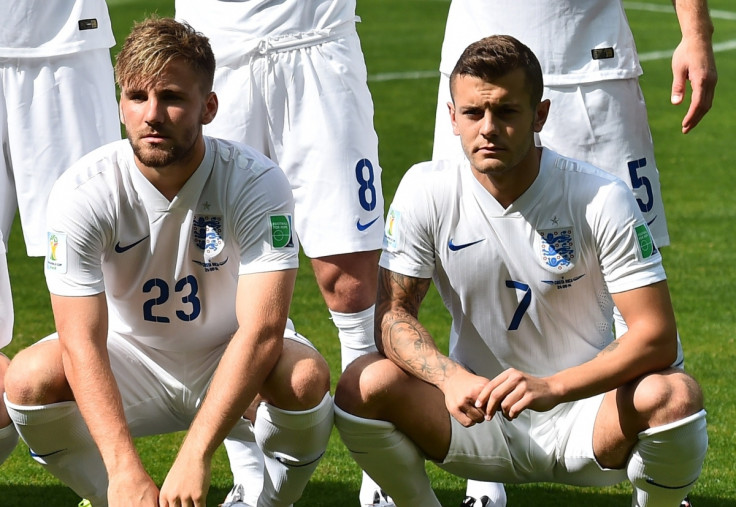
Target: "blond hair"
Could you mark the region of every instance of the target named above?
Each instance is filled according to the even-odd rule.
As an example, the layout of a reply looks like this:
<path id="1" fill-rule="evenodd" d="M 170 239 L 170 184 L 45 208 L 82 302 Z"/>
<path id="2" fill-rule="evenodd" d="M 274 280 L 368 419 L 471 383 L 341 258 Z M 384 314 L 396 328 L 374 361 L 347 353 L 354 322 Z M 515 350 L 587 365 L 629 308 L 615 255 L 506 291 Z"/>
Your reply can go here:
<path id="1" fill-rule="evenodd" d="M 115 69 L 117 82 L 120 87 L 144 87 L 154 82 L 171 62 L 177 60 L 185 61 L 200 77 L 199 81 L 203 94 L 212 91 L 215 67 L 215 58 L 207 37 L 196 31 L 189 25 L 170 18 L 152 17 L 135 25 L 123 45 L 117 57 Z"/>

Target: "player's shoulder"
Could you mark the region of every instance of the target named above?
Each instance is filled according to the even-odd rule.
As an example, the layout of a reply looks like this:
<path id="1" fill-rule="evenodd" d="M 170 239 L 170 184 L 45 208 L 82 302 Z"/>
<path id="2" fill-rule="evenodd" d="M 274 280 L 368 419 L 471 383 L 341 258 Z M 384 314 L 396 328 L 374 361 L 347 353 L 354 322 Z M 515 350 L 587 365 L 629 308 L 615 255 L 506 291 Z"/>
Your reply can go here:
<path id="1" fill-rule="evenodd" d="M 623 202 L 629 201 L 633 203 L 634 199 L 633 195 L 627 184 L 616 176 L 601 169 L 589 163 L 576 159 L 563 156 L 551 150 L 545 149 L 542 156 L 542 162 L 543 170 L 547 170 L 548 174 L 546 178 L 548 182 L 554 182 L 561 187 L 562 194 L 567 201 L 573 201 L 600 210 L 608 209 L 607 203 L 618 203 L 620 208 L 624 208 Z"/>
<path id="2" fill-rule="evenodd" d="M 588 186 L 592 188 L 601 187 L 613 187 L 623 185 L 625 188 L 625 183 L 616 176 L 590 163 L 577 159 L 565 156 L 544 147 L 542 156 L 541 165 L 545 168 L 556 172 L 558 177 L 577 185 L 584 186 Z"/>
<path id="3" fill-rule="evenodd" d="M 271 171 L 279 169 L 277 164 L 265 155 L 249 145 L 243 143 L 212 137 L 205 137 L 208 147 L 214 151 L 215 157 L 214 165 L 221 170 L 232 171 L 233 176 L 248 178 L 256 178 Z"/>
<path id="4" fill-rule="evenodd" d="M 110 180 L 103 176 L 118 172 L 133 160 L 132 150 L 127 140 L 118 140 L 100 147 L 86 154 L 79 159 L 58 178 L 54 186 L 55 192 L 70 192 L 82 190 L 88 187 L 103 184 Z"/>
<path id="5" fill-rule="evenodd" d="M 462 183 L 461 173 L 465 170 L 470 170 L 466 159 L 462 158 L 457 160 L 451 159 L 424 161 L 414 165 L 403 175 L 397 194 L 404 200 L 423 202 L 428 205 L 430 201 L 437 203 L 453 199 L 457 194 Z"/>
<path id="6" fill-rule="evenodd" d="M 464 165 L 465 159 L 456 160 L 450 159 L 445 159 L 441 160 L 434 160 L 421 162 L 414 165 L 407 171 L 402 179 L 402 184 L 428 188 L 439 187 L 447 187 L 448 181 L 458 176 Z"/>
<path id="7" fill-rule="evenodd" d="M 276 197 L 285 194 L 291 194 L 291 186 L 285 174 L 275 162 L 249 145 L 233 141 L 210 137 L 205 137 L 209 149 L 213 150 L 214 155 L 213 170 L 214 177 L 210 179 L 210 185 L 215 185 L 223 192 L 236 200 L 252 200 L 254 196 L 272 194 Z"/>

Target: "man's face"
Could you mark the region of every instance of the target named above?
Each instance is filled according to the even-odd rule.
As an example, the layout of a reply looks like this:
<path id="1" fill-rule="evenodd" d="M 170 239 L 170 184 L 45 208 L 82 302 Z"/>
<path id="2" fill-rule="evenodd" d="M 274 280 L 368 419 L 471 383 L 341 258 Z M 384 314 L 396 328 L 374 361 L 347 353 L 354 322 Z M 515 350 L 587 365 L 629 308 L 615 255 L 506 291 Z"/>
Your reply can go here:
<path id="1" fill-rule="evenodd" d="M 516 167 L 529 153 L 534 147 L 534 133 L 540 131 L 546 117 L 546 101 L 533 108 L 523 69 L 517 69 L 491 82 L 487 82 L 479 78 L 463 75 L 457 76 L 453 84 L 453 93 L 454 105 L 450 103 L 450 112 L 454 133 L 459 136 L 464 151 L 475 172 L 491 177 L 501 176 Z"/>
<path id="2" fill-rule="evenodd" d="M 175 60 L 166 66 L 163 72 L 152 83 L 128 85 L 122 87 L 120 105 L 121 117 L 138 163 L 150 168 L 162 168 L 177 163 L 186 163 L 194 154 L 197 143 L 201 137 L 201 126 L 213 120 L 217 104 L 213 93 L 204 94 L 201 90 L 200 80 L 194 71 L 183 60 Z"/>

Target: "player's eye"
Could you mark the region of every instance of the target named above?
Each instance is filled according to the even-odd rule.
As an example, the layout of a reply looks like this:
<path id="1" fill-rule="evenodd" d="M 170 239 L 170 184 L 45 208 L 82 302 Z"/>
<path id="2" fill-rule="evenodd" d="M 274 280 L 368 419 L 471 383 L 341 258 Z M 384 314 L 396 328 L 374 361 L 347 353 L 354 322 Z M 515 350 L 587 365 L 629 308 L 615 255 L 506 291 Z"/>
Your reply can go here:
<path id="1" fill-rule="evenodd" d="M 141 102 L 147 100 L 147 94 L 141 91 L 128 91 L 130 92 L 126 92 L 126 96 L 130 101 L 137 102 Z"/>
<path id="2" fill-rule="evenodd" d="M 479 118 L 483 116 L 483 111 L 479 109 L 473 108 L 469 108 L 471 109 L 466 109 L 462 111 L 463 116 L 464 116 L 468 118 L 475 119 Z"/>

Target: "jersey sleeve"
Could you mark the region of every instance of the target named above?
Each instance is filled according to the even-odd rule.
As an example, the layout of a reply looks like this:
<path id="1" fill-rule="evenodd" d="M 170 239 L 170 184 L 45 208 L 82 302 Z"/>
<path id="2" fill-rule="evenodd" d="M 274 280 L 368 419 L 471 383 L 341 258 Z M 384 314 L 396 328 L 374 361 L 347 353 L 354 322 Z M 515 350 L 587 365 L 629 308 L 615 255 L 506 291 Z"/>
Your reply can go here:
<path id="1" fill-rule="evenodd" d="M 383 249 L 379 264 L 383 268 L 405 275 L 420 278 L 431 278 L 435 270 L 435 256 L 433 222 L 430 205 L 431 200 L 427 183 L 426 172 L 429 164 L 420 164 L 411 168 L 404 176 L 397 190 L 387 215 L 384 232 Z"/>
<path id="2" fill-rule="evenodd" d="M 112 199 L 106 199 L 101 194 L 88 199 L 79 188 L 68 184 L 69 178 L 57 181 L 50 195 L 47 216 L 47 250 L 44 267 L 48 289 L 53 294 L 64 296 L 84 296 L 97 294 L 105 291 L 102 268 L 104 245 L 112 226 L 105 224 L 102 217 L 106 215 L 106 208 Z"/>
<path id="3" fill-rule="evenodd" d="M 659 251 L 654 243 L 651 233 L 634 197 L 623 182 L 616 180 L 610 187 L 596 207 L 601 210 L 600 218 L 592 223 L 597 228 L 596 235 L 601 267 L 604 278 L 611 293 L 623 292 L 655 283 L 666 278 Z"/>
<path id="4" fill-rule="evenodd" d="M 294 201 L 289 183 L 283 172 L 276 166 L 258 168 L 254 165 L 249 169 L 259 173 L 247 190 L 238 196 L 233 221 L 240 248 L 240 260 L 239 275 L 282 270 L 297 268 L 299 244 L 293 227 Z"/>

